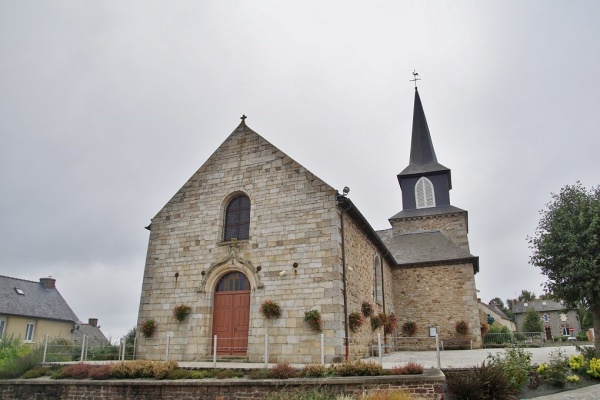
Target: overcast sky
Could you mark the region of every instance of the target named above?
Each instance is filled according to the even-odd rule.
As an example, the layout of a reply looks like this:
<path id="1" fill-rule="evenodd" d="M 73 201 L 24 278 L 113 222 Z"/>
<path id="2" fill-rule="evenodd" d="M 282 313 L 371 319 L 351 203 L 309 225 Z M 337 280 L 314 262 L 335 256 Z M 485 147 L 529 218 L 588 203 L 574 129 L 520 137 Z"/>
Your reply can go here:
<path id="1" fill-rule="evenodd" d="M 244 113 L 251 128 L 335 188 L 351 187 L 350 197 L 376 230 L 389 228 L 388 219 L 403 208 L 396 175 L 408 165 L 414 94 L 411 72 L 416 68 L 420 93 L 439 162 L 452 170 L 451 204 L 468 211 L 471 253 L 480 257 L 480 272 L 475 278 L 482 299 L 515 297 L 523 288 L 540 294 L 543 277 L 528 261 L 531 253 L 526 238 L 534 233 L 541 209 L 561 187 L 580 180 L 585 187 L 597 186 L 600 163 L 600 2 L 596 1 L 454 1 L 450 2 L 350 1 L 14 1 L 0 0 L 0 275 L 36 280 L 49 275 L 56 278 L 59 291 L 82 321 L 97 316 L 106 335 L 116 339 L 135 326 L 149 231 L 142 229 L 236 127 Z"/>

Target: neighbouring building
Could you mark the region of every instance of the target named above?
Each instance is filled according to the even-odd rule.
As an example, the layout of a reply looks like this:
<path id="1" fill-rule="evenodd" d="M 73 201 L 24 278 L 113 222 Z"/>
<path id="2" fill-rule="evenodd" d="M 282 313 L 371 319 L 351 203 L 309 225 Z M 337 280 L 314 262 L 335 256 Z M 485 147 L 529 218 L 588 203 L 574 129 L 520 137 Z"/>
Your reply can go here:
<path id="1" fill-rule="evenodd" d="M 566 309 L 564 305 L 559 302 L 548 300 L 533 300 L 526 302 L 514 302 L 512 309 L 514 313 L 518 332 L 523 330 L 523 325 L 525 321 L 526 313 L 530 310 L 535 310 L 540 316 L 544 328 L 544 332 L 546 340 L 552 340 L 553 338 L 570 335 L 576 336 L 581 330 L 580 322 L 576 309 Z"/>
<path id="2" fill-rule="evenodd" d="M 479 306 L 480 318 L 481 322 L 488 322 L 490 317 L 494 318 L 494 323 L 501 326 L 505 326 L 512 332 L 517 331 L 515 322 L 508 317 L 500 308 L 497 304 L 492 301 L 488 305 L 479 301 Z"/>
<path id="3" fill-rule="evenodd" d="M 10 336 L 21 339 L 25 342 L 35 344 L 43 344 L 47 334 L 50 339 L 62 338 L 71 340 L 75 343 L 81 343 L 84 333 L 89 345 L 101 346 L 110 344 L 97 325 L 97 319 L 91 319 L 89 324 L 82 323 L 56 288 L 56 279 L 51 277 L 40 278 L 38 282 L 4 276 L 0 276 L 0 339 Z"/>
<path id="4" fill-rule="evenodd" d="M 87 323 L 80 322 L 76 326 L 72 334 L 73 340 L 75 344 L 81 344 L 83 341 L 84 335 L 85 337 L 86 343 L 88 346 L 99 347 L 107 346 L 111 344 L 100 329 L 97 318 L 89 318 Z"/>
<path id="5" fill-rule="evenodd" d="M 170 341 L 169 358 L 183 360 L 196 360 L 209 357 L 213 350 L 213 337 L 217 335 L 217 354 L 221 356 L 242 356 L 253 362 L 263 361 L 265 334 L 269 337 L 269 362 L 312 363 L 320 361 L 321 337 L 305 323 L 305 311 L 319 310 L 324 341 L 325 363 L 370 354 L 374 333 L 368 321 L 355 333 L 349 329 L 349 315 L 360 312 L 363 301 L 372 303 L 375 313 L 396 314 L 399 326 L 406 322 L 416 322 L 420 337 L 436 331 L 441 338 L 468 337 L 480 348 L 481 341 L 474 275 L 478 270 L 478 260 L 469 250 L 467 212 L 450 204 L 451 172 L 437 161 L 420 98 L 416 90 L 409 165 L 397 176 L 402 194 L 403 209 L 389 219 L 391 229 L 376 232 L 347 195 L 336 190 L 248 127 L 243 116 L 241 123 L 155 216 L 148 227 L 150 234 L 139 309 L 137 355 L 149 359 L 164 359 L 164 338 Z M 278 319 L 266 319 L 259 311 L 265 300 L 276 302 L 282 312 Z M 179 305 L 188 305 L 192 312 L 181 322 L 174 317 L 173 308 Z M 141 336 L 143 325 L 149 321 L 156 323 L 156 329 L 148 339 Z M 465 336 L 456 332 L 456 323 L 465 321 L 470 330 Z M 403 335 L 399 327 L 394 334 Z"/>
<path id="6" fill-rule="evenodd" d="M 41 279 L 37 282 L 4 276 L 0 276 L 0 338 L 10 335 L 22 338 L 25 342 L 38 343 L 43 343 L 46 334 L 56 337 L 70 338 L 72 331 L 79 320 L 57 289 L 55 284 L 56 280 L 50 277 Z"/>

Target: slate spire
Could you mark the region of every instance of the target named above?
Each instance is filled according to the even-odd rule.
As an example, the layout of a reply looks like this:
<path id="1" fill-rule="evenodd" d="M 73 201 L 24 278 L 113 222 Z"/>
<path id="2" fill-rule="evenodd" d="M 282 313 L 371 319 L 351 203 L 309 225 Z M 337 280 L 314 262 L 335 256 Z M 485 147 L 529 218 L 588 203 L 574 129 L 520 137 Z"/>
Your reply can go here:
<path id="1" fill-rule="evenodd" d="M 409 166 L 402 171 L 397 177 L 437 171 L 449 171 L 449 169 L 438 163 L 427 122 L 418 90 L 415 87 L 415 92 L 411 146 Z"/>
<path id="2" fill-rule="evenodd" d="M 451 170 L 438 163 L 424 111 L 418 90 L 415 86 L 412 134 L 409 164 L 397 177 L 402 191 L 403 203 L 403 209 L 409 209 L 450 205 L 449 192 L 451 185 Z M 426 192 L 421 192 L 415 188 L 420 178 L 426 178 L 428 187 L 418 186 Z M 423 196 L 428 196 L 429 200 L 423 202 Z M 419 193 L 419 198 L 415 197 L 417 192 Z"/>

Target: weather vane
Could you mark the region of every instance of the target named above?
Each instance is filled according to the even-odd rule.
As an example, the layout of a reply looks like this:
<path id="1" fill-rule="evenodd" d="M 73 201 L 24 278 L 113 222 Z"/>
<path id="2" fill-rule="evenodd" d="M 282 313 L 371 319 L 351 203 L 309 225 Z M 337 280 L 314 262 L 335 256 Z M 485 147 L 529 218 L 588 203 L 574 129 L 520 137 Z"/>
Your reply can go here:
<path id="1" fill-rule="evenodd" d="M 413 79 L 409 81 L 411 81 L 415 83 L 415 89 L 417 89 L 417 81 L 422 79 L 416 77 L 420 74 L 416 73 L 416 70 L 413 70 Z"/>

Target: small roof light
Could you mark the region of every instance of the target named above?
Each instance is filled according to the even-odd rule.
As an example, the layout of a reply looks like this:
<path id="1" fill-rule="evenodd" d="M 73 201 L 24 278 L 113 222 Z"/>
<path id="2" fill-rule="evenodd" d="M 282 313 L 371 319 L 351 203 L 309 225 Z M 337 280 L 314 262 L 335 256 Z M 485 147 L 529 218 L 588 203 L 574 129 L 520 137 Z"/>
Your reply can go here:
<path id="1" fill-rule="evenodd" d="M 22 295 L 24 295 L 25 294 L 23 290 L 19 288 L 15 287 L 14 290 L 15 290 L 17 294 Z"/>

